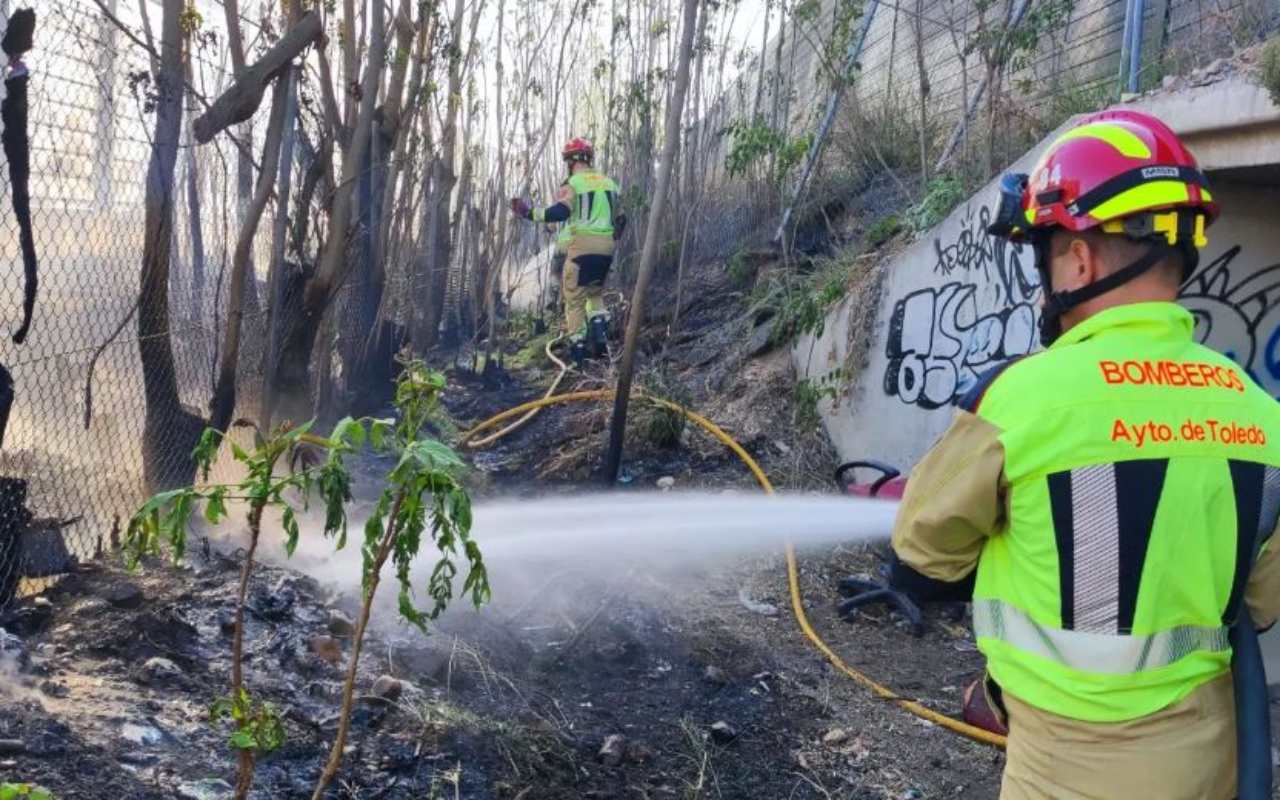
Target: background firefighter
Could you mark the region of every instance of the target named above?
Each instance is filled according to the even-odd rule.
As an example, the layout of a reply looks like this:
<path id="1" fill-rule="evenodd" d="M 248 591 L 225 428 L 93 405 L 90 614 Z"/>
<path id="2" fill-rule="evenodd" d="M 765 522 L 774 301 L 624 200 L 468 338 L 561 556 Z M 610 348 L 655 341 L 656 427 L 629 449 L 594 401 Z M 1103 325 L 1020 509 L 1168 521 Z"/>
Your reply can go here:
<path id="1" fill-rule="evenodd" d="M 564 146 L 562 154 L 570 175 L 557 192 L 554 204 L 544 209 L 534 209 L 520 197 L 511 201 L 512 212 L 519 217 L 541 223 L 564 223 L 566 228 L 565 259 L 560 283 L 565 312 L 565 329 L 569 336 L 571 354 L 579 365 L 589 357 L 598 357 L 606 351 L 609 314 L 603 299 L 603 288 L 612 264 L 617 240 L 625 229 L 626 217 L 620 213 L 619 188 L 613 180 L 593 168 L 594 150 L 590 142 L 581 138 L 574 138 Z"/>

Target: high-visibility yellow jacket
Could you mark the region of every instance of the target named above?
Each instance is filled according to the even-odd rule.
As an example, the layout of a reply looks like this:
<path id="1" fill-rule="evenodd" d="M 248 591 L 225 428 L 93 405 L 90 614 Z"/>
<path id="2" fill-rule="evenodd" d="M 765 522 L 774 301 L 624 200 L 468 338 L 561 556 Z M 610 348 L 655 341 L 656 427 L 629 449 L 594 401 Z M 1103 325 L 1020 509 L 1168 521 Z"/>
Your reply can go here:
<path id="1" fill-rule="evenodd" d="M 1227 627 L 1236 620 L 1246 599 L 1255 623 L 1269 625 L 1280 612 L 1280 546 L 1269 543 L 1280 515 L 1280 406 L 1233 361 L 1194 342 L 1192 316 L 1174 303 L 1143 303 L 1110 308 L 1073 327 L 1048 349 L 984 375 L 962 401 L 953 425 L 912 474 L 894 532 L 894 550 L 904 568 L 895 583 L 972 583 L 974 628 L 991 676 L 1005 690 L 1031 706 L 1071 719 L 1102 723 L 1134 719 L 1170 706 L 1230 669 Z"/>

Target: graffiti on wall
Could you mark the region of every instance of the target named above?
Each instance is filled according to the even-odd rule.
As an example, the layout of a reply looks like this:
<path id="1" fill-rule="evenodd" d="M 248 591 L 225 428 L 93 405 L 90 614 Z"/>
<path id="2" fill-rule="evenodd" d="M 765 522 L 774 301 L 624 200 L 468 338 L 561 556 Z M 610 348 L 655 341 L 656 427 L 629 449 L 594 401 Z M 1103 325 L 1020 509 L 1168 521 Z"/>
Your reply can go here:
<path id="1" fill-rule="evenodd" d="M 935 238 L 933 272 L 940 282 L 905 295 L 894 304 L 886 346 L 889 362 L 884 377 L 884 391 L 906 403 L 928 410 L 947 406 L 963 395 L 984 371 L 1009 358 L 1028 353 L 1038 346 L 1039 284 L 1029 249 L 1021 250 L 984 233 L 991 212 L 985 206 L 965 218 L 962 230 L 949 243 Z M 1258 268 L 1241 268 L 1241 245 L 1234 245 L 1202 268 L 1181 291 L 1179 300 L 1195 317 L 1195 339 L 1240 363 L 1266 391 L 1280 399 L 1280 263 Z"/>
<path id="2" fill-rule="evenodd" d="M 884 378 L 885 393 L 927 410 L 949 405 L 966 391 L 985 370 L 1009 358 L 1030 352 L 1038 342 L 1038 306 L 1040 287 L 1030 248 L 1020 248 L 986 234 L 992 211 L 985 206 L 967 213 L 961 230 L 952 242 L 934 239 L 935 261 L 933 271 L 944 283 L 918 290 L 895 302 L 885 351 L 889 361 Z"/>
<path id="3" fill-rule="evenodd" d="M 1196 323 L 1195 336 L 1198 341 L 1228 356 L 1244 367 L 1258 383 L 1274 396 L 1280 398 L 1280 264 L 1245 271 L 1240 269 L 1234 277 L 1232 268 L 1243 248 L 1236 244 L 1201 269 L 1181 291 L 1179 300 L 1194 316 Z"/>

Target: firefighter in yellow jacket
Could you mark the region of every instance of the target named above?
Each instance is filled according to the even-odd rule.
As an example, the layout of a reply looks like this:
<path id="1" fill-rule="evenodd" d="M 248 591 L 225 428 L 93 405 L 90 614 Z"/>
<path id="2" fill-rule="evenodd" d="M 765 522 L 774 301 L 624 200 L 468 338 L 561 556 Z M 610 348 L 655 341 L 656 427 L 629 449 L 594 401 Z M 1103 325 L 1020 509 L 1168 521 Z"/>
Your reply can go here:
<path id="1" fill-rule="evenodd" d="M 1194 318 L 1175 302 L 1180 284 L 1192 274 L 1218 208 L 1193 157 L 1164 123 L 1136 111 L 1092 114 L 1053 142 L 1029 175 L 1007 175 L 992 234 L 1031 244 L 1042 280 L 1042 352 L 1005 364 L 981 378 L 961 402 L 952 425 L 912 473 L 893 533 L 890 588 L 918 601 L 972 599 L 975 636 L 989 668 L 981 692 L 1010 732 L 1001 800 L 1127 799 L 1227 800 L 1236 796 L 1236 738 L 1231 675 L 1233 625 L 1268 627 L 1280 613 L 1280 542 L 1271 541 L 1280 513 L 1280 407 L 1237 363 L 1193 341 Z"/>
<path id="2" fill-rule="evenodd" d="M 570 338 L 570 352 L 579 365 L 588 357 L 598 357 L 606 351 L 609 314 L 603 300 L 603 288 L 613 261 L 616 240 L 620 238 L 627 218 L 620 212 L 618 184 L 594 168 L 594 149 L 587 139 L 575 138 L 565 145 L 562 154 L 570 175 L 559 188 L 553 205 L 544 209 L 531 208 L 523 199 L 512 199 L 512 212 L 519 217 L 541 223 L 563 223 L 568 229 L 561 283 L 565 312 L 565 329 Z"/>

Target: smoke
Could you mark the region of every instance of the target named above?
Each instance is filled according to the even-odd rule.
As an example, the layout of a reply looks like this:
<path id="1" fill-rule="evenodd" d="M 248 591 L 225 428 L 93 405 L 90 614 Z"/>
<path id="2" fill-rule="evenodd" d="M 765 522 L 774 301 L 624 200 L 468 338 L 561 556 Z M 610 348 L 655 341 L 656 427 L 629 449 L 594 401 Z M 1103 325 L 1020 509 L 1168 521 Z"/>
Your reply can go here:
<path id="1" fill-rule="evenodd" d="M 40 700 L 40 695 L 24 685 L 22 675 L 21 641 L 0 627 L 0 696 L 10 700 L 21 700 L 29 698 Z"/>

